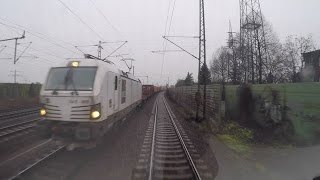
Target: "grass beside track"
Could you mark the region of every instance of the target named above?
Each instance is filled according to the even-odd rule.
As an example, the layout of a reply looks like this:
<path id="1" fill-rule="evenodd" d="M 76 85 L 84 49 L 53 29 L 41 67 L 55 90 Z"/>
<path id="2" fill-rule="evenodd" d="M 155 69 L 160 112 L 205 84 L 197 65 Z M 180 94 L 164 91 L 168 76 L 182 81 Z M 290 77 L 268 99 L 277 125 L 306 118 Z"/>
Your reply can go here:
<path id="1" fill-rule="evenodd" d="M 316 134 L 320 134 L 320 83 L 289 83 L 285 84 L 273 84 L 251 85 L 254 95 L 260 95 L 265 98 L 271 100 L 271 90 L 277 90 L 280 95 L 280 101 L 281 105 L 287 104 L 285 106 L 289 107 L 288 116 L 292 123 L 298 140 L 301 141 L 312 141 L 316 139 Z M 237 89 L 239 86 L 231 86 L 226 86 L 227 110 L 232 113 L 236 114 L 237 104 Z"/>

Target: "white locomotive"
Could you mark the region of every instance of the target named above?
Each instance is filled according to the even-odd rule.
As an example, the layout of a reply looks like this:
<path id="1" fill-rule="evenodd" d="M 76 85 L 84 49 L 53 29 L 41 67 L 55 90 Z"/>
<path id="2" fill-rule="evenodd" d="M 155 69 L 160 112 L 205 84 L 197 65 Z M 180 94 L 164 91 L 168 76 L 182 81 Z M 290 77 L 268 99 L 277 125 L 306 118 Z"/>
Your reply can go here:
<path id="1" fill-rule="evenodd" d="M 53 138 L 67 142 L 73 147 L 84 146 L 95 146 L 97 141 L 101 137 L 118 121 L 120 120 L 139 104 L 140 104 L 142 96 L 142 85 L 139 79 L 134 78 L 131 74 L 125 73 L 117 68 L 111 61 L 103 61 L 92 59 L 80 59 L 67 62 L 58 67 L 52 67 L 49 72 L 40 92 L 40 100 L 42 107 L 39 114 L 44 118 L 38 123 L 40 129 L 53 136 Z"/>

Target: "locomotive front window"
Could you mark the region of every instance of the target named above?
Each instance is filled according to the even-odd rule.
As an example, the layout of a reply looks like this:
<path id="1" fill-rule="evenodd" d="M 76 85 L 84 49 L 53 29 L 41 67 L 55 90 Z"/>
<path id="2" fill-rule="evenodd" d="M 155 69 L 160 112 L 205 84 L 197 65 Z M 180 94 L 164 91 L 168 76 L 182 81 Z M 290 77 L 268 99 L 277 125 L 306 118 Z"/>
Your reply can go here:
<path id="1" fill-rule="evenodd" d="M 74 90 L 81 91 L 89 91 L 93 90 L 93 86 L 95 78 L 97 67 L 80 67 L 74 68 L 66 67 L 62 67 L 60 68 L 52 68 L 49 73 L 46 86 L 46 90 L 63 90 L 70 91 Z"/>

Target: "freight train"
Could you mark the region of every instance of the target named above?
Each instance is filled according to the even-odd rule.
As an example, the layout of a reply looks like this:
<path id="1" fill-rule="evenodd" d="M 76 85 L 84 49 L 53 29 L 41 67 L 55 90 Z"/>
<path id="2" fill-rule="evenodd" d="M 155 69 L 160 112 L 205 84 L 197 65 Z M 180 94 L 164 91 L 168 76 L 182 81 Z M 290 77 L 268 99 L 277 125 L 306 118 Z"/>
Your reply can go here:
<path id="1" fill-rule="evenodd" d="M 73 149 L 79 147 L 91 148 L 96 146 L 99 141 L 112 126 L 125 117 L 128 113 L 142 103 L 142 86 L 141 81 L 130 74 L 119 70 L 111 61 L 103 61 L 92 59 L 78 59 L 64 63 L 57 67 L 52 67 L 49 72 L 40 92 L 40 101 L 42 105 L 40 112 L 42 120 L 38 122 L 38 131 L 50 136 L 60 142 L 66 143 L 68 149 Z M 159 89 L 151 85 L 153 91 L 144 89 L 144 101 Z"/>
<path id="2" fill-rule="evenodd" d="M 161 87 L 159 87 L 152 85 L 143 85 L 142 88 L 142 100 L 145 101 L 157 93 L 161 91 Z"/>

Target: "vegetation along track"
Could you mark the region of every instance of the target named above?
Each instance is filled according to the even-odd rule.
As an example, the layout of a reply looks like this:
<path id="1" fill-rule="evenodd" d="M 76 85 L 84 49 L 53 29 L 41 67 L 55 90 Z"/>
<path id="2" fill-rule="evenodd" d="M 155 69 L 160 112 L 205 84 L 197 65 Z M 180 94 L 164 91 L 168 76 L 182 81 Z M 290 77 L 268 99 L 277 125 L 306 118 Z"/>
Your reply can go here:
<path id="1" fill-rule="evenodd" d="M 4 161 L 0 163 L 0 179 L 15 179 L 22 175 L 35 166 L 46 159 L 54 155 L 58 152 L 62 150 L 64 147 L 64 145 L 59 145 L 55 143 L 52 139 L 48 139 L 31 148 Z"/>
<path id="2" fill-rule="evenodd" d="M 158 98 L 154 106 L 153 115 L 149 122 L 149 126 L 147 130 L 139 159 L 137 165 L 132 174 L 132 179 L 212 179 L 212 175 L 198 153 L 190 139 L 183 129 L 179 122 L 176 119 L 165 98 Z"/>

